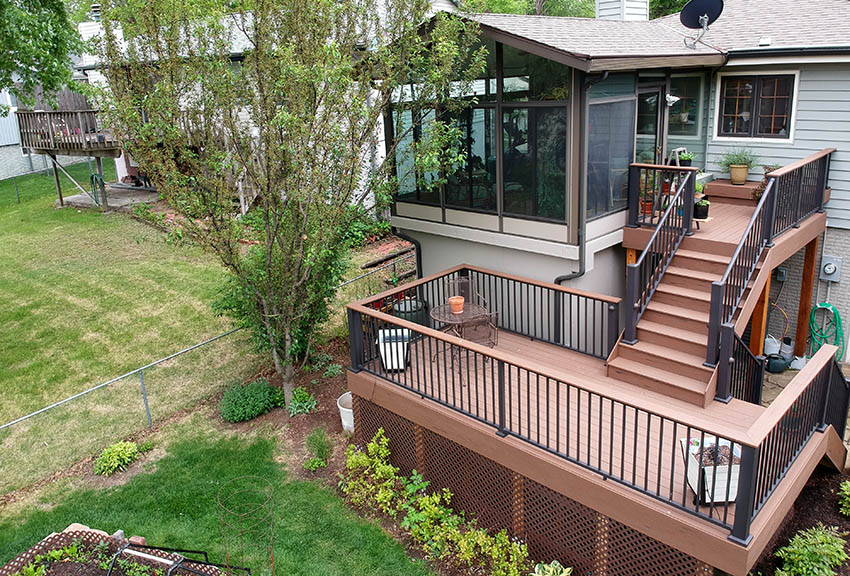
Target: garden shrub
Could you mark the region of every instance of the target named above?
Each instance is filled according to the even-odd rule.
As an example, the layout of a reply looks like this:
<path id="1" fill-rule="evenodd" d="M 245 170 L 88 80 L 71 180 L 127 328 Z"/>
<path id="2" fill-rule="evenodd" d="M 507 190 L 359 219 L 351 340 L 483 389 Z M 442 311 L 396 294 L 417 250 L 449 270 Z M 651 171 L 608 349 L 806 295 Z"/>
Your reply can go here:
<path id="1" fill-rule="evenodd" d="M 247 421 L 266 413 L 274 407 L 273 389 L 266 379 L 259 379 L 246 384 L 236 384 L 225 390 L 219 405 L 220 414 L 224 420 L 233 423 Z"/>
<path id="2" fill-rule="evenodd" d="M 529 576 L 570 576 L 573 571 L 571 567 L 564 567 L 556 560 L 555 560 L 548 564 L 538 563 L 535 567 L 534 572 Z"/>
<path id="3" fill-rule="evenodd" d="M 801 531 L 794 535 L 789 544 L 777 551 L 776 556 L 783 561 L 782 568 L 776 571 L 776 576 L 831 576 L 835 574 L 834 569 L 842 565 L 848 558 L 844 550 L 845 541 L 836 527 L 826 527 L 820 522 L 817 526 Z"/>
<path id="4" fill-rule="evenodd" d="M 301 386 L 294 389 L 292 399 L 288 407 L 289 415 L 293 417 L 299 414 L 308 414 L 316 408 L 317 402 L 313 394 L 307 391 L 305 387 Z"/>
<path id="5" fill-rule="evenodd" d="M 460 567 L 495 576 L 523 576 L 528 568 L 527 549 L 525 544 L 512 541 L 504 529 L 494 535 L 478 527 L 474 520 L 467 520 L 463 514 L 454 512 L 450 506 L 452 495 L 449 489 L 427 491 L 430 483 L 414 470 L 409 477 L 403 476 L 389 461 L 389 440 L 380 428 L 363 452 L 350 445 L 346 452 L 346 470 L 341 476 L 340 487 L 354 505 L 374 508 L 394 519 L 400 519 L 400 525 L 425 551 L 430 558 L 450 560 Z"/>
<path id="6" fill-rule="evenodd" d="M 313 472 L 321 468 L 326 467 L 332 452 L 332 442 L 327 436 L 325 429 L 322 427 L 317 427 L 306 437 L 306 445 L 311 456 L 303 465 L 304 468 Z"/>
<path id="7" fill-rule="evenodd" d="M 843 481 L 840 486 L 838 491 L 839 501 L 839 512 L 845 516 L 850 516 L 850 481 Z"/>
<path id="8" fill-rule="evenodd" d="M 138 445 L 134 442 L 116 442 L 104 449 L 97 458 L 94 464 L 94 473 L 103 476 L 110 476 L 116 472 L 125 470 L 130 464 L 138 458 L 139 454 Z"/>

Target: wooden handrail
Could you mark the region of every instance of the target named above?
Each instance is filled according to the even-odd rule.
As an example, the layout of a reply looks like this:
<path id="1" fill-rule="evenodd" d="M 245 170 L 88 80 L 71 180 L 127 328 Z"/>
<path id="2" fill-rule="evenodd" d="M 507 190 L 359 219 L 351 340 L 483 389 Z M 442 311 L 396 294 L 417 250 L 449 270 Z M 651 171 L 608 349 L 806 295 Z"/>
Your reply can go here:
<path id="1" fill-rule="evenodd" d="M 552 283 L 530 279 L 477 266 L 466 264 L 460 264 L 411 282 L 386 290 L 381 293 L 353 302 L 358 305 L 365 305 L 376 302 L 398 293 L 406 291 L 429 282 L 462 270 L 469 270 L 478 272 L 554 290 L 564 293 L 588 298 L 612 304 L 619 304 L 622 298 L 571 288 Z"/>
<path id="2" fill-rule="evenodd" d="M 662 165 L 639 163 L 631 163 L 630 166 L 645 169 L 649 169 L 667 171 L 683 171 L 698 172 L 700 168 L 692 166 L 682 166 L 666 165 Z"/>
<path id="3" fill-rule="evenodd" d="M 658 404 L 647 400 L 644 394 L 624 395 L 618 398 L 612 397 L 610 387 L 601 386 L 592 381 L 567 378 L 568 374 L 556 374 L 543 367 L 534 364 L 527 358 L 497 349 L 488 347 L 381 311 L 358 303 L 347 304 L 347 309 L 426 336 L 454 345 L 528 371 L 597 395 L 657 416 L 662 416 L 671 422 L 675 421 L 716 436 L 728 439 L 741 444 L 748 444 L 748 438 L 740 428 L 726 428 L 715 420 L 699 414 L 689 414 L 686 422 L 680 415 L 662 414 L 658 411 Z"/>
<path id="4" fill-rule="evenodd" d="M 24 115 L 53 114 L 72 113 L 98 113 L 101 111 L 98 109 L 74 109 L 72 110 L 17 110 L 15 114 Z"/>
<path id="5" fill-rule="evenodd" d="M 776 170 L 770 172 L 765 175 L 769 178 L 776 178 L 787 174 L 825 156 L 829 155 L 836 152 L 837 148 L 827 148 L 785 166 Z"/>
<path id="6" fill-rule="evenodd" d="M 748 444 L 752 446 L 758 446 L 779 423 L 788 411 L 826 365 L 832 361 L 837 350 L 837 346 L 825 345 L 813 356 L 784 389 L 751 426 L 748 432 L 749 440 Z"/>

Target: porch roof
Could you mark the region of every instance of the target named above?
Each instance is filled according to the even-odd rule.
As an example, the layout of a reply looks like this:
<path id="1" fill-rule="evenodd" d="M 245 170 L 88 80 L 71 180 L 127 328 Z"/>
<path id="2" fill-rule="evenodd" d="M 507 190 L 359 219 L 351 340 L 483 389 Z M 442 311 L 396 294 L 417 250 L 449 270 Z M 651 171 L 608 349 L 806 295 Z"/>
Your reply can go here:
<path id="1" fill-rule="evenodd" d="M 466 17 L 479 23 L 484 34 L 494 39 L 549 59 L 555 60 L 585 71 L 629 70 L 670 66 L 715 66 L 724 63 L 725 55 L 721 50 L 701 43 L 692 49 L 684 45 L 688 34 L 661 21 L 619 21 L 581 18 L 504 14 L 467 14 Z"/>

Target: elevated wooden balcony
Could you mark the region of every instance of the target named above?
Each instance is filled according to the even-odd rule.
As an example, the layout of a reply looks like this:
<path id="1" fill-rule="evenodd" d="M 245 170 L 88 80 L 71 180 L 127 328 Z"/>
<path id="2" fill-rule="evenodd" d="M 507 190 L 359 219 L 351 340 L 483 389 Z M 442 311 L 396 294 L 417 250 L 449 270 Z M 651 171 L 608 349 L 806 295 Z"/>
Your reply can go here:
<path id="1" fill-rule="evenodd" d="M 38 154 L 76 156 L 109 157 L 118 157 L 121 153 L 120 143 L 102 125 L 97 110 L 68 110 L 66 111 L 17 111 L 21 147 Z"/>
<path id="2" fill-rule="evenodd" d="M 834 348 L 824 347 L 769 407 L 733 396 L 729 401 L 697 404 L 622 378 L 606 364 L 621 335 L 619 299 L 570 289 L 463 264 L 348 306 L 351 361 L 348 381 L 355 398 L 375 405 L 576 502 L 673 549 L 737 576 L 746 574 L 772 538 L 815 466 L 825 457 L 837 467 L 843 466 L 845 452 L 842 440 L 850 391 L 834 360 Z M 498 343 L 491 348 L 451 334 L 446 325 L 431 319 L 427 311 L 447 301 L 446 280 L 464 277 L 496 316 Z M 713 466 L 690 457 L 692 445 L 728 445 L 736 457 Z M 742 391 L 761 386 L 762 371 L 734 372 Z M 504 527 L 533 544 L 535 531 L 524 521 Z M 393 441 L 399 450 L 419 451 L 419 439 L 403 435 Z M 427 458 L 417 466 L 428 475 L 442 477 Z M 571 535 L 563 534 L 564 554 L 569 555 Z M 487 491 L 478 491 L 481 507 L 487 509 Z M 522 507 L 534 508 L 535 504 L 522 495 Z M 397 341 L 396 348 L 379 345 L 386 340 Z"/>

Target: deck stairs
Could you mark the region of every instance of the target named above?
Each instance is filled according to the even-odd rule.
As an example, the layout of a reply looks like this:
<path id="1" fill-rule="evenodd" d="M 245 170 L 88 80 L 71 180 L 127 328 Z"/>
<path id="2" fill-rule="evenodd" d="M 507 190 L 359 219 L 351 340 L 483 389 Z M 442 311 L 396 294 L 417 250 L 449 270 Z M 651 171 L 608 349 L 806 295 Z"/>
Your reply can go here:
<path id="1" fill-rule="evenodd" d="M 719 242 L 701 235 L 699 231 L 683 240 L 637 325 L 637 343 L 632 345 L 619 342 L 608 362 L 607 373 L 609 377 L 691 403 L 703 406 L 713 399 L 712 386 L 714 369 L 705 365 L 712 282 L 720 280 L 734 253 L 736 244 L 746 230 L 746 222 L 742 222 L 739 230 L 728 230 L 729 242 Z M 705 191 L 712 201 L 712 209 L 720 213 L 722 206 L 756 206 L 756 202 L 750 199 L 753 185 L 733 186 L 720 182 L 707 184 Z M 747 292 L 742 301 L 742 307 L 750 296 Z"/>

